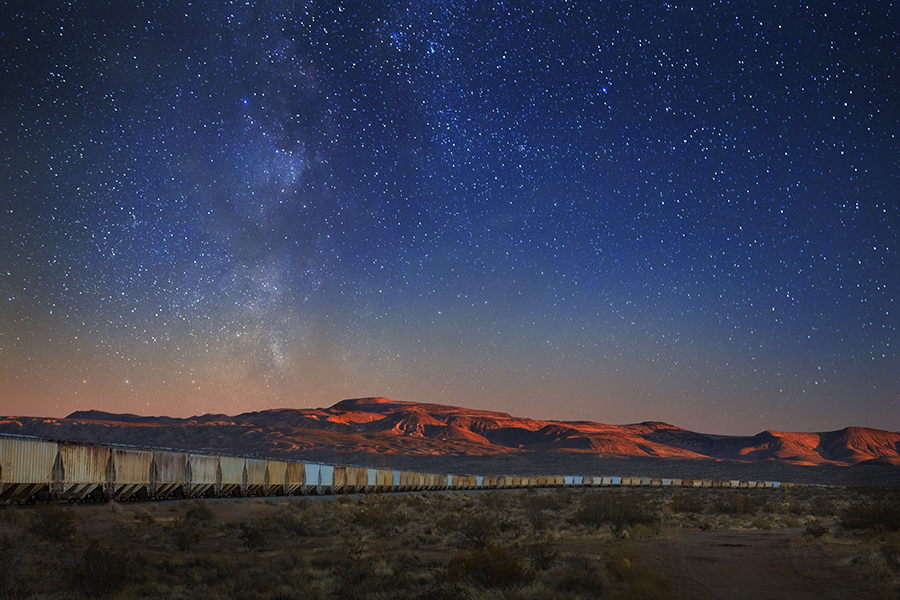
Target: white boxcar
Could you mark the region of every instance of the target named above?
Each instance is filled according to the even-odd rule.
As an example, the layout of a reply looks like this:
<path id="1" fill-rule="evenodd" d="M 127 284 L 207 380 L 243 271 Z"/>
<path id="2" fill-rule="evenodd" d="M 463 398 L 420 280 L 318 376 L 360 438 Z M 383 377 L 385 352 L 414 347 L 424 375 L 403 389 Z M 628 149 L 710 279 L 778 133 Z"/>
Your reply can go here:
<path id="1" fill-rule="evenodd" d="M 52 492 L 61 499 L 79 500 L 90 497 L 96 501 L 102 499 L 104 486 L 107 479 L 107 469 L 110 465 L 110 447 L 91 444 L 85 444 L 66 442 L 58 442 L 59 452 L 54 470 L 54 482 Z"/>
<path id="2" fill-rule="evenodd" d="M 335 468 L 331 465 L 321 465 L 319 472 L 319 483 L 317 492 L 321 494 L 328 494 L 333 493 L 334 483 L 334 474 Z"/>
<path id="3" fill-rule="evenodd" d="M 218 489 L 220 480 L 219 465 L 219 457 L 214 455 L 196 454 L 190 454 L 188 461 L 188 475 L 186 487 L 186 496 L 191 497 L 198 497 L 208 495 L 214 495 Z"/>
<path id="4" fill-rule="evenodd" d="M 150 485 L 151 496 L 158 498 L 181 497 L 185 495 L 185 487 L 187 482 L 189 454 L 183 452 L 160 450 L 154 450 L 151 472 Z"/>
<path id="5" fill-rule="evenodd" d="M 111 450 L 111 458 L 113 465 L 113 470 L 108 478 L 106 492 L 109 498 L 120 500 L 134 496 L 142 500 L 149 496 L 150 473 L 153 455 L 153 451 L 114 447 Z"/>
<path id="6" fill-rule="evenodd" d="M 401 471 L 397 470 L 392 470 L 392 491 L 399 491 L 401 487 Z"/>
<path id="7" fill-rule="evenodd" d="M 216 494 L 221 497 L 236 495 L 243 493 L 244 485 L 244 475 L 245 461 L 244 457 L 228 456 L 223 455 L 219 457 L 220 479 L 219 487 Z"/>
<path id="8" fill-rule="evenodd" d="M 318 493 L 320 482 L 320 469 L 321 465 L 314 463 L 304 463 L 304 482 L 301 493 L 304 494 L 314 494 Z"/>
<path id="9" fill-rule="evenodd" d="M 54 442 L 21 436 L 0 434 L 0 501 L 17 501 L 26 500 L 35 495 L 40 497 L 49 498 L 51 484 L 53 476 L 53 468 L 58 452 L 58 445 Z"/>
<path id="10" fill-rule="evenodd" d="M 243 491 L 244 495 L 260 496 L 266 493 L 268 483 L 267 460 L 254 458 L 246 458 L 246 484 Z"/>
<path id="11" fill-rule="evenodd" d="M 366 471 L 366 476 L 367 480 L 366 487 L 366 491 L 373 492 L 378 490 L 378 470 L 373 468 L 368 468 Z"/>

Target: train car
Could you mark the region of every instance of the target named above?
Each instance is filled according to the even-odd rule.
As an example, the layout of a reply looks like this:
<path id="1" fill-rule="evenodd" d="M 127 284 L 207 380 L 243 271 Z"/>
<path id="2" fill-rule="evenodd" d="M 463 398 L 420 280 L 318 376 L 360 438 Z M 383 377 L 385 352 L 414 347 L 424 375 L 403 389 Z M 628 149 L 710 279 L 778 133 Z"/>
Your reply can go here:
<path id="1" fill-rule="evenodd" d="M 301 494 L 305 495 L 310 494 L 315 494 L 319 493 L 320 479 L 320 469 L 321 465 L 314 463 L 304 463 L 304 482 L 302 488 Z"/>
<path id="2" fill-rule="evenodd" d="M 50 499 L 50 489 L 53 477 L 53 468 L 58 452 L 58 446 L 56 442 L 14 435 L 0 434 L 0 500 L 19 502 L 34 499 L 46 500 Z"/>
<path id="3" fill-rule="evenodd" d="M 376 474 L 376 479 L 377 483 L 376 488 L 376 492 L 390 492 L 393 487 L 393 477 L 394 471 L 389 469 L 377 469 Z"/>
<path id="4" fill-rule="evenodd" d="M 402 471 L 398 470 L 392 470 L 392 482 L 391 491 L 399 491 L 403 482 L 402 479 Z"/>
<path id="5" fill-rule="evenodd" d="M 356 493 L 357 489 L 358 481 L 358 471 L 357 467 L 347 466 L 346 468 L 346 472 L 345 489 L 344 493 Z"/>
<path id="6" fill-rule="evenodd" d="M 106 483 L 110 457 L 110 448 L 106 446 L 68 442 L 58 442 L 59 451 L 54 467 L 53 483 L 51 487 L 51 494 L 59 499 L 76 500 L 90 499 L 94 501 L 99 501 L 103 499 L 104 488 Z"/>
<path id="7" fill-rule="evenodd" d="M 264 494 L 267 496 L 280 496 L 289 495 L 286 491 L 287 485 L 287 469 L 289 463 L 281 460 L 268 459 L 266 467 L 268 473 L 267 484 Z"/>
<path id="8" fill-rule="evenodd" d="M 356 493 L 364 493 L 368 486 L 368 469 L 365 467 L 353 467 L 355 475 L 353 483 Z M 373 470 L 373 479 L 374 477 L 374 468 Z"/>
<path id="9" fill-rule="evenodd" d="M 241 457 L 223 455 L 219 457 L 220 478 L 217 495 L 221 497 L 238 496 L 243 494 L 245 478 L 244 472 L 245 468 L 245 459 Z"/>
<path id="10" fill-rule="evenodd" d="M 332 465 L 320 465 L 319 474 L 319 482 L 317 490 L 317 494 L 330 494 L 337 493 L 334 491 L 335 473 L 335 467 Z"/>
<path id="11" fill-rule="evenodd" d="M 331 493 L 337 494 L 346 492 L 347 476 L 347 470 L 345 466 L 338 465 L 333 467 L 333 479 Z"/>
<path id="12" fill-rule="evenodd" d="M 292 495 L 304 493 L 304 477 L 305 463 L 301 462 L 288 461 L 286 464 L 285 474 L 284 495 Z"/>
<path id="13" fill-rule="evenodd" d="M 268 481 L 267 462 L 265 459 L 251 458 L 245 458 L 245 485 L 241 493 L 246 496 L 261 496 L 265 495 L 268 487 Z"/>
<path id="14" fill-rule="evenodd" d="M 661 478 L 660 483 L 661 486 L 665 487 L 669 487 L 673 485 L 673 480 L 670 478 Z"/>
<path id="15" fill-rule="evenodd" d="M 149 498 L 150 473 L 153 456 L 153 451 L 120 447 L 112 447 L 111 452 L 112 469 L 107 473 L 105 496 L 114 500 L 125 500 L 131 498 L 143 500 Z"/>
<path id="16" fill-rule="evenodd" d="M 214 455 L 198 454 L 191 453 L 188 458 L 188 471 L 185 488 L 185 495 L 192 498 L 217 495 L 221 476 L 219 469 L 219 457 Z"/>
<path id="17" fill-rule="evenodd" d="M 171 450 L 154 450 L 150 473 L 150 483 L 149 487 L 151 497 L 158 499 L 173 498 L 184 498 L 187 479 L 189 454 Z"/>

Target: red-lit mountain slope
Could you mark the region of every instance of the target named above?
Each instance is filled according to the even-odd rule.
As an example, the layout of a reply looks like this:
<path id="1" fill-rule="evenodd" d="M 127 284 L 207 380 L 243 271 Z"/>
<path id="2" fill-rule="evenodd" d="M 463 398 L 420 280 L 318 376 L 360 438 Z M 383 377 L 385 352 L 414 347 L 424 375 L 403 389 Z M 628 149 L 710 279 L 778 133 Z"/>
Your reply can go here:
<path id="1" fill-rule="evenodd" d="M 8 417 L 0 419 L 0 432 L 83 441 L 212 450 L 278 456 L 292 456 L 364 453 L 368 455 L 481 457 L 529 453 L 572 452 L 610 458 L 662 458 L 708 460 L 775 461 L 798 465 L 851 465 L 864 462 L 883 465 L 900 464 L 900 433 L 851 426 L 835 432 L 799 433 L 766 431 L 753 436 L 727 436 L 696 433 L 657 421 L 619 426 L 588 422 L 540 421 L 494 412 L 442 405 L 390 401 L 383 398 L 365 398 L 342 401 L 329 408 L 307 409 L 277 409 L 231 416 L 210 414 L 183 419 L 85 411 L 76 412 L 63 419 Z"/>

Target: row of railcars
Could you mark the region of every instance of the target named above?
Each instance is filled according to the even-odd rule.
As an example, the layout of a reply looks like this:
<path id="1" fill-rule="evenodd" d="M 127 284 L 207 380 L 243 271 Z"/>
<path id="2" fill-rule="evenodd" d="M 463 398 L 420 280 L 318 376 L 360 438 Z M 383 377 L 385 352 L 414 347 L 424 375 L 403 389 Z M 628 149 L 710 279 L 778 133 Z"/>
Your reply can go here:
<path id="1" fill-rule="evenodd" d="M 17 502 L 54 499 L 76 501 L 131 500 L 358 493 L 413 491 L 510 489 L 560 487 L 641 486 L 731 488 L 773 488 L 789 485 L 770 481 L 720 480 L 605 476 L 495 476 L 440 474 L 345 465 L 337 465 L 200 452 L 59 441 L 0 433 L 0 501 Z"/>

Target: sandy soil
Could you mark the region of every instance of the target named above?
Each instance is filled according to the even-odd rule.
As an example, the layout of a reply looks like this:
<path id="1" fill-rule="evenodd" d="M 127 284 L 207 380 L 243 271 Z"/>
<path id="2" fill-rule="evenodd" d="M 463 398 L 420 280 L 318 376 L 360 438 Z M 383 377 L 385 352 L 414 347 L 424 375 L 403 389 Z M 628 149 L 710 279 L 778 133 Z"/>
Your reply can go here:
<path id="1" fill-rule="evenodd" d="M 658 537 L 634 540 L 633 545 L 643 553 L 643 562 L 673 578 L 678 593 L 692 600 L 819 600 L 864 599 L 867 595 L 848 581 L 842 581 L 839 574 L 828 569 L 829 560 L 809 555 L 809 548 L 789 544 L 803 534 L 804 528 L 774 530 L 687 532 L 666 533 Z"/>

